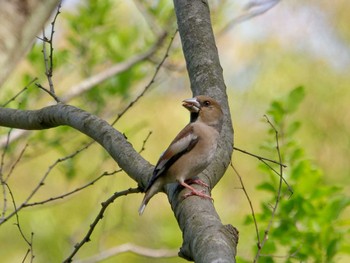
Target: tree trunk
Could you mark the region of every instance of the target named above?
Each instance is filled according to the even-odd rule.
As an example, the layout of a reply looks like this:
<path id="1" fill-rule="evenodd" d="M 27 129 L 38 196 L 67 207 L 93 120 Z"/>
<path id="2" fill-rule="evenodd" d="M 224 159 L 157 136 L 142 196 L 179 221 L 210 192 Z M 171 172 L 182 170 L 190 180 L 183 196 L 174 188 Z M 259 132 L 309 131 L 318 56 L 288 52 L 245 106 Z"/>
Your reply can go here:
<path id="1" fill-rule="evenodd" d="M 223 77 L 211 24 L 209 7 L 207 0 L 174 0 L 174 4 L 177 18 L 179 32 L 180 34 L 192 90 L 195 95 L 203 94 L 211 96 L 220 102 L 223 108 L 225 116 L 224 123 L 216 159 L 200 176 L 204 181 L 208 182 L 212 189 L 223 175 L 230 162 L 233 149 L 233 130 L 226 92 L 226 88 Z M 211 262 L 235 262 L 236 248 L 238 240 L 238 231 L 231 225 L 222 225 L 221 221 L 211 201 L 205 200 L 198 198 L 188 198 L 181 201 L 181 194 L 176 194 L 176 189 L 169 187 L 167 192 L 180 227 L 183 232 L 183 244 L 181 249 L 179 255 L 187 259 L 202 263 Z"/>

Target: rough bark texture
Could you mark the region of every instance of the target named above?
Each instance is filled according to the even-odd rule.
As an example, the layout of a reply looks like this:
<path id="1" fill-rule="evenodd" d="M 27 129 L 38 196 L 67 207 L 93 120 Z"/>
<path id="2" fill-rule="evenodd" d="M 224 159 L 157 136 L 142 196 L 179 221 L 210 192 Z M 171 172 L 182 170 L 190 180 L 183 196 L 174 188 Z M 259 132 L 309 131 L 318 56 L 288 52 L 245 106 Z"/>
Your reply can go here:
<path id="1" fill-rule="evenodd" d="M 0 0 L 0 70 L 0 87 L 34 41 L 35 37 L 42 29 L 50 15 L 59 2 L 59 0 Z"/>
<path id="2" fill-rule="evenodd" d="M 199 176 L 213 187 L 220 180 L 230 162 L 233 148 L 233 131 L 226 92 L 226 87 L 224 81 L 214 37 L 211 25 L 209 7 L 207 1 L 203 0 L 174 0 L 174 4 L 177 18 L 178 26 L 191 84 L 191 88 L 194 95 L 203 94 L 208 95 L 218 100 L 221 104 L 224 110 L 225 115 L 224 126 L 221 135 L 221 139 L 217 153 L 217 159 Z M 193 260 L 198 263 L 215 262 L 235 262 L 236 248 L 238 240 L 238 232 L 232 225 L 223 225 L 211 201 L 205 200 L 195 197 L 189 198 L 182 200 L 175 187 L 169 187 L 167 190 L 175 215 L 183 232 L 183 243 L 179 255 L 189 260 Z"/>

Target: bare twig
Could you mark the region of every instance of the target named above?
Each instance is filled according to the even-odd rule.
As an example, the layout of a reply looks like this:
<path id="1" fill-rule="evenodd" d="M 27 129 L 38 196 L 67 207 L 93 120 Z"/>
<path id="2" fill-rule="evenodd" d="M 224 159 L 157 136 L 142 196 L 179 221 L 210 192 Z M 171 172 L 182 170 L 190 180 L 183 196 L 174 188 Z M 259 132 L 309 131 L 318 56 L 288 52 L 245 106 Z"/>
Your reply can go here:
<path id="1" fill-rule="evenodd" d="M 82 151 L 82 149 L 80 149 L 70 155 L 67 156 L 63 158 L 57 159 L 53 164 L 48 167 L 48 169 L 43 176 L 37 185 L 32 191 L 22 204 L 17 207 L 12 213 L 5 217 L 0 219 L 0 225 L 2 224 L 15 215 L 27 205 L 31 199 L 38 191 L 44 184 L 45 181 L 48 176 L 54 168 L 58 164 L 74 157 Z"/>
<path id="2" fill-rule="evenodd" d="M 258 226 L 255 214 L 254 208 L 249 195 L 244 185 L 243 180 L 237 169 L 234 166 L 232 162 L 231 161 L 230 165 L 236 174 L 240 182 L 241 186 L 242 189 L 248 201 L 250 207 L 253 220 L 255 228 L 257 239 L 257 243 L 260 244 L 260 238 Z"/>
<path id="3" fill-rule="evenodd" d="M 60 102 L 60 99 L 54 94 L 56 93 L 51 92 L 51 91 L 44 87 L 39 83 L 35 83 L 36 86 L 41 89 L 47 93 L 53 98 L 54 98 L 56 102 Z"/>
<path id="4" fill-rule="evenodd" d="M 145 149 L 145 146 L 152 133 L 152 131 L 149 131 L 148 135 L 146 137 L 143 142 L 142 146 L 139 152 L 140 155 Z"/>
<path id="5" fill-rule="evenodd" d="M 17 214 L 17 209 L 14 196 L 10 188 L 7 183 L 5 183 L 7 188 L 8 188 L 8 191 L 10 194 L 14 208 L 16 218 L 16 222 L 15 224 L 17 227 L 24 241 L 28 244 L 29 248 L 28 251 L 30 251 L 31 257 L 30 262 L 33 262 L 34 257 L 33 246 L 33 238 L 34 234 L 32 231 L 30 240 L 26 237 L 21 227 L 18 212 Z M 26 258 L 28 254 L 27 252 L 26 256 Z"/>
<path id="6" fill-rule="evenodd" d="M 265 164 L 268 168 L 280 177 L 281 177 L 281 176 L 280 172 L 276 171 L 276 169 L 275 169 L 268 163 L 264 160 L 261 160 L 261 162 Z M 290 195 L 293 195 L 293 190 L 292 188 L 284 177 L 282 175 L 282 179 L 284 183 L 285 183 L 287 187 L 289 192 L 290 192 Z"/>
<path id="7" fill-rule="evenodd" d="M 3 195 L 3 205 L 1 218 L 2 220 L 5 216 L 7 209 L 7 194 L 6 187 L 7 189 L 6 179 L 4 175 L 4 171 L 5 157 L 8 147 L 11 130 L 10 130 L 7 135 L 7 137 L 6 144 L 4 148 L 1 156 L 0 167 L 0 181 L 2 189 Z"/>
<path id="8" fill-rule="evenodd" d="M 135 254 L 141 256 L 152 258 L 166 258 L 177 257 L 178 255 L 178 250 L 172 249 L 154 249 L 138 246 L 134 244 L 127 243 L 106 250 L 100 253 L 89 258 L 88 258 L 81 260 L 76 260 L 73 262 L 78 263 L 93 263 L 102 261 L 112 257 L 123 253 L 130 252 Z"/>
<path id="9" fill-rule="evenodd" d="M 116 118 L 112 123 L 111 125 L 114 125 L 130 108 L 145 94 L 152 85 L 154 83 L 155 79 L 158 74 L 160 70 L 160 69 L 169 55 L 169 52 L 171 48 L 173 41 L 178 31 L 179 30 L 175 30 L 174 34 L 172 36 L 165 53 L 162 59 L 159 64 L 158 64 L 154 73 L 151 79 L 148 84 L 147 84 L 139 95 L 132 101 L 118 114 Z"/>
<path id="10" fill-rule="evenodd" d="M 243 153 L 257 158 L 258 160 L 263 161 L 263 160 L 266 161 L 274 163 L 282 166 L 286 168 L 287 166 L 287 165 L 279 163 L 280 162 L 271 159 L 260 156 L 246 151 L 236 147 L 233 147 L 233 149 Z"/>
<path id="11" fill-rule="evenodd" d="M 6 181 L 7 181 L 12 174 L 15 168 L 22 158 L 28 146 L 28 144 L 26 144 L 21 151 L 19 155 L 15 161 L 11 166 L 6 178 L 3 179 Z"/>
<path id="12" fill-rule="evenodd" d="M 102 207 L 93 222 L 94 223 L 91 223 L 88 231 L 82 240 L 74 246 L 74 250 L 73 251 L 64 261 L 64 263 L 72 262 L 72 260 L 75 255 L 84 244 L 90 241 L 91 234 L 92 234 L 99 221 L 102 220 L 105 211 L 108 207 L 111 204 L 119 197 L 129 195 L 127 194 L 138 193 L 142 191 L 138 188 L 129 188 L 129 189 L 119 192 L 114 193 L 112 196 L 105 201 L 101 203 Z"/>
<path id="13" fill-rule="evenodd" d="M 264 232 L 264 236 L 261 243 L 260 241 L 258 244 L 258 249 L 253 262 L 256 263 L 261 255 L 262 248 L 263 248 L 268 239 L 269 232 L 272 226 L 273 221 L 281 198 L 282 187 L 283 181 L 283 167 L 281 164 L 279 172 L 280 178 L 275 203 L 272 209 L 272 213 L 268 225 L 265 230 Z M 264 116 L 271 127 L 274 131 L 275 132 L 276 148 L 279 160 L 279 163 L 282 163 L 282 159 L 280 151 L 278 133 L 277 129 L 274 126 L 270 121 L 266 115 Z"/>
<path id="14" fill-rule="evenodd" d="M 50 88 L 48 93 L 56 100 L 56 102 L 59 102 L 57 96 L 52 96 L 55 92 L 54 85 L 52 80 L 53 72 L 53 49 L 54 51 L 53 44 L 53 37 L 54 33 L 55 25 L 57 18 L 60 13 L 60 12 L 62 1 L 60 1 L 57 7 L 57 10 L 54 17 L 52 22 L 51 23 L 51 31 L 50 36 L 48 39 L 45 34 L 45 29 L 43 29 L 43 36 L 41 40 L 42 40 L 43 46 L 42 50 L 44 59 L 45 69 L 45 74 L 47 78 L 49 85 Z M 46 44 L 50 45 L 49 46 L 49 55 L 47 55 Z"/>
<path id="15" fill-rule="evenodd" d="M 1 217 L 0 222 L 5 218 L 5 216 L 7 209 L 7 190 L 5 189 L 9 188 L 7 181 L 9 178 L 22 157 L 27 147 L 27 145 L 25 145 L 25 146 L 20 153 L 19 156 L 12 165 L 8 174 L 7 173 L 7 177 L 4 176 L 3 168 L 4 154 L 7 148 L 5 148 L 1 159 L 0 172 L 0 181 L 3 191 L 3 206 L 2 213 Z"/>
<path id="16" fill-rule="evenodd" d="M 27 203 L 23 205 L 23 207 L 27 207 L 31 206 L 42 205 L 56 200 L 65 198 L 66 197 L 76 193 L 88 187 L 93 185 L 102 178 L 106 176 L 109 176 L 123 171 L 120 169 L 115 171 L 108 173 L 110 172 L 105 172 L 93 180 L 84 185 L 66 193 L 58 196 L 49 198 L 45 200 L 31 203 Z"/>
<path id="17" fill-rule="evenodd" d="M 275 164 L 279 164 L 277 165 L 282 166 L 285 168 L 288 166 L 277 161 L 267 158 L 254 154 L 238 148 L 233 146 L 234 150 L 236 150 L 243 153 L 256 158 L 259 160 L 275 173 L 280 176 L 280 173 L 273 168 L 268 162 L 274 163 Z M 284 177 L 282 177 L 283 182 L 285 183 L 288 188 L 288 189 L 291 194 L 293 194 L 293 190 L 288 183 Z"/>
<path id="18" fill-rule="evenodd" d="M 10 99 L 2 105 L 0 106 L 5 107 L 9 104 L 9 103 L 13 101 L 24 92 L 28 89 L 28 87 L 36 81 L 37 81 L 37 78 L 35 78 L 29 82 L 26 86 Z"/>
<path id="19" fill-rule="evenodd" d="M 104 81 L 109 78 L 121 73 L 129 69 L 140 62 L 150 58 L 157 50 L 162 44 L 167 34 L 163 34 L 158 40 L 148 51 L 139 54 L 132 57 L 126 61 L 116 64 L 108 69 L 97 74 L 91 77 L 86 79 L 80 83 L 71 87 L 68 92 L 61 100 L 54 94 L 40 84 L 36 84 L 38 87 L 46 92 L 55 99 L 56 102 L 60 100 L 65 103 L 71 100 L 94 87 L 96 85 Z M 151 81 L 145 88 L 144 92 L 142 92 L 142 96 L 151 85 L 153 83 L 155 78 L 160 68 L 164 63 L 164 61 L 168 55 L 171 44 L 172 44 L 173 38 L 172 38 L 166 53 L 161 62 L 160 61 L 161 65 L 158 64 L 156 71 Z M 16 130 L 10 140 L 10 142 L 16 140 L 31 132 L 24 130 Z M 117 119 L 119 119 L 122 115 L 126 113 L 129 108 L 136 103 L 136 101 L 141 97 L 137 97 L 137 98 L 128 104 L 126 108 L 118 115 Z M 4 147 L 5 143 L 5 138 L 0 138 L 0 147 Z M 30 84 L 36 81 L 38 79 L 34 79 Z M 89 145 L 87 147 L 91 145 L 93 142 Z"/>

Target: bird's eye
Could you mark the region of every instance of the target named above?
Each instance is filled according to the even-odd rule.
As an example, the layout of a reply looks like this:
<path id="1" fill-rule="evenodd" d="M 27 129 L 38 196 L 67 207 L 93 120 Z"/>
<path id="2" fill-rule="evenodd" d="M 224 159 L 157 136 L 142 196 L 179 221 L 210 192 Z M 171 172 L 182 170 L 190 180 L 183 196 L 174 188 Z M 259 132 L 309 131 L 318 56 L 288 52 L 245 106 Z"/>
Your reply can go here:
<path id="1" fill-rule="evenodd" d="M 203 105 L 207 107 L 211 105 L 210 101 L 204 101 Z"/>

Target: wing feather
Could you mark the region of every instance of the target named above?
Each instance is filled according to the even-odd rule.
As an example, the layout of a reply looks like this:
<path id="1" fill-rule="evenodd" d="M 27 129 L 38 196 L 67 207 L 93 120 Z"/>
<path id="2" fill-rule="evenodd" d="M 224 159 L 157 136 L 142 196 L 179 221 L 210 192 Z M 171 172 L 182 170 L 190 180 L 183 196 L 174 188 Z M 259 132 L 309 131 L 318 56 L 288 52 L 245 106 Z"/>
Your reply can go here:
<path id="1" fill-rule="evenodd" d="M 195 146 L 198 141 L 198 136 L 193 133 L 193 128 L 191 124 L 188 124 L 178 135 L 173 141 L 167 149 L 160 157 L 155 167 L 152 177 L 149 182 L 148 186 L 146 187 L 145 192 L 147 191 L 160 176 L 164 175 L 169 168 L 173 164 L 184 154 L 189 151 Z"/>

